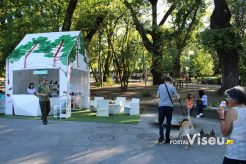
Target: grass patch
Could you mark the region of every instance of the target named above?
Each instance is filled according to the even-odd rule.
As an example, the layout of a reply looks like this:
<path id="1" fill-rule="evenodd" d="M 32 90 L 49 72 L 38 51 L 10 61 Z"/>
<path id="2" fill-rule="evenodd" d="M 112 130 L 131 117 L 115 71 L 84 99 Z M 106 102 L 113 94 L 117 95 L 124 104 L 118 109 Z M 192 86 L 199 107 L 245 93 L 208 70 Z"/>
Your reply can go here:
<path id="1" fill-rule="evenodd" d="M 48 118 L 48 120 L 54 120 L 71 121 L 75 121 L 88 122 L 109 123 L 126 124 L 136 124 L 139 122 L 140 118 L 140 116 L 133 116 L 122 114 L 113 115 L 109 115 L 109 117 L 98 117 L 96 116 L 96 112 L 92 112 L 88 110 L 81 110 L 79 111 L 73 111 L 72 114 L 71 118 L 65 119 L 55 119 L 51 114 Z M 13 119 L 19 119 L 36 120 L 40 120 L 40 117 L 30 116 L 16 116 L 0 114 L 0 118 Z"/>
<path id="2" fill-rule="evenodd" d="M 96 112 L 92 112 L 88 110 L 80 110 L 82 111 L 78 111 L 72 112 L 72 117 L 67 119 L 69 121 L 77 121 L 90 122 L 94 122 L 111 123 L 129 124 L 137 124 L 139 122 L 140 118 L 140 116 L 133 116 L 122 114 L 113 115 L 109 115 L 109 117 L 98 117 L 96 116 Z"/>
<path id="3" fill-rule="evenodd" d="M 0 118 L 13 119 L 19 119 L 34 120 L 40 120 L 41 117 L 39 116 L 26 116 L 12 115 L 6 115 L 3 113 L 1 113 L 0 116 Z"/>

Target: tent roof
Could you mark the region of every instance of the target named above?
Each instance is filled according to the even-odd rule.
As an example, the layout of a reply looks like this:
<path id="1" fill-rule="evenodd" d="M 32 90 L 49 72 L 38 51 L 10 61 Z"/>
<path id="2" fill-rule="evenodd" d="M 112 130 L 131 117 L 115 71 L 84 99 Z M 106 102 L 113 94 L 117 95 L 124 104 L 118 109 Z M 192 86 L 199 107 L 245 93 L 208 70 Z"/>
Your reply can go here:
<path id="1" fill-rule="evenodd" d="M 29 34 L 25 35 L 25 36 L 14 50 L 7 59 L 7 61 L 12 67 L 37 68 L 44 68 L 61 67 L 67 66 L 69 62 L 73 62 L 76 60 L 82 60 L 82 57 L 75 57 L 83 55 L 85 59 L 85 47 L 83 39 L 81 35 L 80 31 L 71 31 L 69 32 L 59 32 L 43 33 Z"/>

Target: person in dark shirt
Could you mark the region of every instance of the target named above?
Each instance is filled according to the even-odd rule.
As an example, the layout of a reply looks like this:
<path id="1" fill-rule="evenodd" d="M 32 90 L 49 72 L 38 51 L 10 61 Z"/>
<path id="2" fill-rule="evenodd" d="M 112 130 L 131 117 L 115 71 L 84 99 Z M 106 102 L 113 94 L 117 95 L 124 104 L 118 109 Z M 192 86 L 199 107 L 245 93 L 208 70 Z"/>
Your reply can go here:
<path id="1" fill-rule="evenodd" d="M 44 125 L 47 125 L 47 118 L 49 114 L 50 110 L 50 103 L 49 94 L 48 79 L 47 81 L 44 77 L 40 86 L 39 86 L 36 94 L 39 98 L 39 102 L 41 110 L 42 117 L 41 118 L 43 122 Z"/>

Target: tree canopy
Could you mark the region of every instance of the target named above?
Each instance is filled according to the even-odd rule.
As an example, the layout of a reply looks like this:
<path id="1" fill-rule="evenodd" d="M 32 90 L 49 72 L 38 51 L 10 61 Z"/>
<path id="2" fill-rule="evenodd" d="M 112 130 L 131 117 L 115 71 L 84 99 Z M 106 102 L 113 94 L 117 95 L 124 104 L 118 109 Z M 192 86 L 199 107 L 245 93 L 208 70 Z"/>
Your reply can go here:
<path id="1" fill-rule="evenodd" d="M 245 1 L 221 0 L 215 0 L 213 4 L 215 8 L 212 14 L 208 12 L 208 8 L 211 8 L 209 1 L 197 0 L 188 0 L 184 1 L 174 0 L 91 0 L 71 0 L 67 1 L 57 0 L 31 0 L 27 1 L 5 0 L 0 1 L 0 57 L 1 72 L 3 72 L 6 57 L 12 52 L 15 47 L 25 34 L 32 33 L 59 31 L 80 30 L 83 34 L 86 40 L 86 47 L 89 58 L 89 64 L 96 80 L 107 82 L 113 79 L 122 83 L 122 89 L 127 89 L 128 79 L 135 73 L 147 71 L 151 73 L 153 77 L 153 85 L 158 84 L 162 82 L 162 75 L 167 72 L 174 76 L 179 77 L 181 72 L 189 72 L 190 74 L 204 76 L 218 74 L 222 74 L 222 79 L 225 83 L 227 79 L 233 77 L 232 83 L 227 85 L 222 84 L 223 88 L 227 88 L 237 84 L 236 77 L 239 73 L 246 76 L 245 35 Z M 225 51 L 238 63 L 238 65 L 224 64 L 229 60 L 222 55 Z M 210 19 L 210 25 L 204 21 Z M 226 15 L 220 12 L 226 10 Z M 237 55 L 239 59 L 235 58 L 235 51 Z M 233 69 L 232 67 L 238 68 L 238 71 Z M 227 77 L 231 72 L 233 76 Z"/>

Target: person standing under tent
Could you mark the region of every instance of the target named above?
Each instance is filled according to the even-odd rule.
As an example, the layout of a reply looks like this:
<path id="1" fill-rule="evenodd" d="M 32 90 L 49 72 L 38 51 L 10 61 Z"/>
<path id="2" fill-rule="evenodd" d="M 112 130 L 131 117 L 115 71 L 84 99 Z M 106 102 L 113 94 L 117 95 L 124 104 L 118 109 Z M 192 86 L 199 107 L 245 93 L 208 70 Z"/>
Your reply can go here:
<path id="1" fill-rule="evenodd" d="M 28 87 L 27 89 L 27 93 L 30 94 L 36 94 L 36 89 L 34 87 L 34 83 L 31 82 Z"/>
<path id="2" fill-rule="evenodd" d="M 50 93 L 48 85 L 48 80 L 47 80 L 44 78 L 43 77 L 41 85 L 39 86 L 36 94 L 39 98 L 39 102 L 41 110 L 42 117 L 41 118 L 43 122 L 44 125 L 47 125 L 47 118 L 49 114 L 50 110 L 50 102 L 49 95 Z"/>

